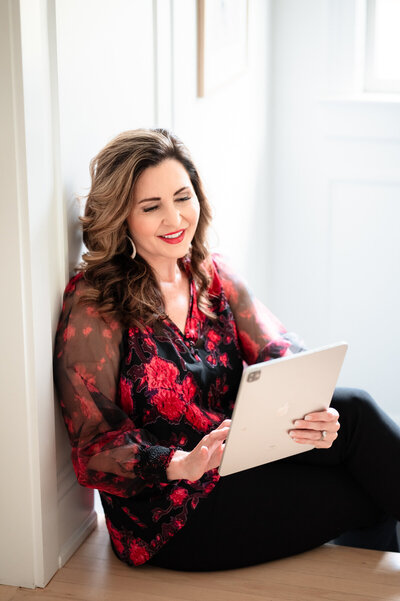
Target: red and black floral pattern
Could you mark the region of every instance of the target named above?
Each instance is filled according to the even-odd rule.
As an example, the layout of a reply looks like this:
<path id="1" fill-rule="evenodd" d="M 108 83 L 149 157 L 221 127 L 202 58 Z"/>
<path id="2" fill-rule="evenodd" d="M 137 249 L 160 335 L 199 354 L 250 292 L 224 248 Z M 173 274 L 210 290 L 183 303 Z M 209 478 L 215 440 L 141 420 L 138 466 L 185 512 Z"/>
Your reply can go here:
<path id="1" fill-rule="evenodd" d="M 67 286 L 57 334 L 55 354 L 55 377 L 64 418 L 72 447 L 72 458 L 78 481 L 83 485 L 99 489 L 114 550 L 121 559 L 131 565 L 142 565 L 165 544 L 186 522 L 201 500 L 210 493 L 220 480 L 217 470 L 211 470 L 197 481 L 167 481 L 166 470 L 176 448 L 191 451 L 206 433 L 218 426 L 225 418 L 231 416 L 244 362 L 251 363 L 284 355 L 292 344 L 292 340 L 280 323 L 267 309 L 252 297 L 244 283 L 231 273 L 220 257 L 214 256 L 214 277 L 209 291 L 216 320 L 210 319 L 198 310 L 194 281 L 190 279 L 190 307 L 184 333 L 169 319 L 156 331 L 152 328 L 122 330 L 117 322 L 104 320 L 95 309 L 78 302 L 85 283 L 79 274 Z"/>

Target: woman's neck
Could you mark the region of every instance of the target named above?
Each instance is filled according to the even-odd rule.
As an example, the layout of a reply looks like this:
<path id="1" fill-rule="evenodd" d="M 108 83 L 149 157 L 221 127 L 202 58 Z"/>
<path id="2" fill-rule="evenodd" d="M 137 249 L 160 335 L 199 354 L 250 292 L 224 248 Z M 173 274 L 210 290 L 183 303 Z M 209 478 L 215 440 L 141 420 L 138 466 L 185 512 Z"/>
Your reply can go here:
<path id="1" fill-rule="evenodd" d="M 151 265 L 155 273 L 156 278 L 160 285 L 165 284 L 180 284 L 182 277 L 182 273 L 177 260 L 174 259 L 173 261 L 166 261 Z"/>

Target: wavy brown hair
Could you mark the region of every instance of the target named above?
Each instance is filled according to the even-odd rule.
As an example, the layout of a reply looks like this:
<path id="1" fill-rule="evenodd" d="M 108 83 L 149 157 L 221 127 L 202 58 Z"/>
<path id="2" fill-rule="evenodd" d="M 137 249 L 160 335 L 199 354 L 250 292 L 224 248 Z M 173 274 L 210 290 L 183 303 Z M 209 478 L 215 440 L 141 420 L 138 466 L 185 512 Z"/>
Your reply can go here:
<path id="1" fill-rule="evenodd" d="M 211 277 L 211 264 L 209 252 L 206 245 L 206 231 L 211 219 L 211 212 L 200 177 L 188 150 L 176 136 L 164 129 L 138 129 L 121 133 L 107 144 L 90 163 L 91 187 L 87 200 L 84 215 L 81 219 L 83 231 L 83 239 L 87 249 L 80 267 L 87 285 L 80 300 L 86 303 L 96 303 L 99 312 L 106 317 L 116 318 L 123 326 L 143 328 L 167 317 L 162 294 L 151 266 L 139 255 L 131 259 L 132 248 L 128 239 L 127 219 L 132 209 L 132 195 L 135 182 L 147 167 L 159 165 L 165 159 L 175 159 L 183 165 L 189 176 L 200 205 L 200 215 L 189 256 L 179 259 L 180 268 L 187 265 L 196 284 L 199 309 L 211 317 L 210 300 L 207 291 Z"/>

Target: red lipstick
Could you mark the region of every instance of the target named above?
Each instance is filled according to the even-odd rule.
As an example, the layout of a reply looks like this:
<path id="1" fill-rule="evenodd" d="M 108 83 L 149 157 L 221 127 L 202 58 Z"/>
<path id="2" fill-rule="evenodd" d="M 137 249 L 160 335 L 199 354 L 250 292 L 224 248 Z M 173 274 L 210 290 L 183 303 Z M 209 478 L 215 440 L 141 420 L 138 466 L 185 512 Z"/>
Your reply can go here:
<path id="1" fill-rule="evenodd" d="M 185 235 L 185 231 L 184 229 L 182 230 L 177 230 L 176 232 L 172 232 L 167 234 L 163 236 L 158 236 L 160 239 L 169 244 L 177 244 L 183 241 Z M 167 238 L 164 236 L 174 236 L 180 232 L 182 232 L 180 235 L 172 238 Z"/>

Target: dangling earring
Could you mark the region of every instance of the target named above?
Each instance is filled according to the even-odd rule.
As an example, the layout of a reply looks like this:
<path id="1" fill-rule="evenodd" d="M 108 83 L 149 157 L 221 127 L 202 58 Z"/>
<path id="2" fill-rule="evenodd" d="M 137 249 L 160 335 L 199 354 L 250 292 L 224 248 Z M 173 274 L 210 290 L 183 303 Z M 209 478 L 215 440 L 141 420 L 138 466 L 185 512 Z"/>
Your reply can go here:
<path id="1" fill-rule="evenodd" d="M 127 236 L 127 237 L 131 244 L 132 248 L 131 260 L 132 259 L 134 259 L 136 255 L 136 247 L 133 241 L 130 236 Z"/>

